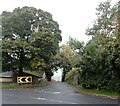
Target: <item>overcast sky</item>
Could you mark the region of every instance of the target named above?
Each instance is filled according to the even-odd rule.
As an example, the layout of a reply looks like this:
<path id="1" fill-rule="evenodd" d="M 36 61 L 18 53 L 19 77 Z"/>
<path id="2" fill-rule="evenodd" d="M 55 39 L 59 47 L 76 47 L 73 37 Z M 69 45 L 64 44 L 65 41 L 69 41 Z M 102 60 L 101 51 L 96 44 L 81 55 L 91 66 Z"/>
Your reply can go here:
<path id="1" fill-rule="evenodd" d="M 92 23 L 96 17 L 95 15 L 96 11 L 96 7 L 98 7 L 99 3 L 107 0 L 1 0 L 0 3 L 0 13 L 5 10 L 7 11 L 11 11 L 18 7 L 29 6 L 35 7 L 35 8 L 50 12 L 53 16 L 53 19 L 58 22 L 59 26 L 60 26 L 60 30 L 62 30 L 62 36 L 63 40 L 62 43 L 66 43 L 64 42 L 68 41 L 68 37 L 70 36 L 74 38 L 76 38 L 81 41 L 85 41 L 85 42 L 89 40 L 90 39 L 89 37 L 85 35 L 85 31 L 88 26 L 92 25 Z M 116 3 L 119 0 L 112 0 L 112 4 Z"/>

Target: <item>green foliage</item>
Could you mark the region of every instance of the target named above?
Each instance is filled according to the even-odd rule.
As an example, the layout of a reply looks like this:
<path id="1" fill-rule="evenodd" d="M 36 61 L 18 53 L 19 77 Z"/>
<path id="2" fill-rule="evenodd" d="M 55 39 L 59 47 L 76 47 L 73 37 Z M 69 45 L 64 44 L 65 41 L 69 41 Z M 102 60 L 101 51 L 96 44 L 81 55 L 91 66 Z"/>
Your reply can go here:
<path id="1" fill-rule="evenodd" d="M 68 72 L 67 73 L 65 77 L 65 81 L 69 83 L 70 84 L 74 85 L 78 85 L 79 80 L 78 82 L 79 78 L 79 72 L 77 68 L 71 68 L 73 69 Z"/>
<path id="2" fill-rule="evenodd" d="M 59 48 L 59 43 L 62 39 L 61 35 L 61 31 L 59 30 L 59 26 L 57 22 L 52 19 L 52 15 L 49 13 L 42 10 L 31 7 L 24 7 L 20 8 L 16 8 L 13 12 L 8 12 L 4 11 L 1 16 L 0 19 L 2 16 L 2 32 L 3 40 L 2 38 L 3 45 L 2 49 L 3 57 L 3 71 L 6 71 L 19 69 L 19 73 L 22 74 L 23 68 L 27 70 L 42 70 L 47 72 L 48 70 L 48 74 L 55 66 L 54 65 L 54 55 L 58 52 Z"/>
<path id="3" fill-rule="evenodd" d="M 113 36 L 112 34 L 114 33 L 115 25 L 114 26 L 115 17 L 116 9 L 112 10 L 114 9 L 112 8 L 109 1 L 104 2 L 102 4 L 102 2 L 97 6 L 99 7 L 95 9 L 97 10 L 96 16 L 97 14 L 97 19 L 95 20 L 92 28 L 88 28 L 86 31 L 86 34 L 89 35 L 94 36 L 92 37 L 99 35 L 103 36 L 104 37 L 109 36 Z"/>
<path id="4" fill-rule="evenodd" d="M 76 68 L 73 68 L 73 69 L 69 71 L 66 75 L 66 79 L 65 80 L 73 79 L 74 75 L 78 75 L 78 72 Z"/>
<path id="5" fill-rule="evenodd" d="M 120 92 L 119 85 L 120 87 L 120 80 L 119 76 L 120 76 L 119 72 L 120 66 L 120 52 L 119 54 L 120 48 L 120 43 L 116 41 L 118 40 L 114 38 L 111 38 L 107 39 L 105 45 L 100 39 L 100 37 L 98 36 L 96 37 L 90 41 L 89 42 L 84 48 L 83 52 L 83 56 L 82 54 L 81 57 L 79 65 L 81 69 L 80 74 L 79 72 L 80 80 L 80 84 L 86 88 L 95 89 L 99 89 L 111 91 Z M 68 77 L 67 75 L 66 79 Z M 99 39 L 100 41 L 98 41 Z"/>
<path id="6" fill-rule="evenodd" d="M 71 70 L 72 67 L 76 67 L 78 64 L 78 63 L 80 56 L 75 50 L 71 49 L 72 48 L 68 45 L 62 45 L 60 49 L 60 51 L 56 56 L 56 58 L 58 66 L 59 67 L 63 68 L 62 81 L 66 80 L 65 79 L 65 76 L 67 72 Z"/>
<path id="7" fill-rule="evenodd" d="M 87 30 L 87 34 L 93 36 L 92 40 L 84 47 L 83 54 L 81 58 L 81 70 L 82 68 L 81 75 L 81 85 L 82 85 L 87 88 L 94 89 L 100 89 L 107 90 L 115 92 L 120 92 L 120 81 L 119 72 L 118 72 L 120 68 L 120 52 L 119 54 L 120 48 L 120 42 L 118 41 L 119 37 L 118 39 L 119 34 L 117 28 L 118 30 L 117 24 L 115 24 L 113 25 L 112 23 L 117 22 L 114 20 L 111 21 L 112 18 L 113 20 L 117 16 L 117 7 L 116 9 L 115 7 L 113 12 L 113 8 L 110 8 L 110 4 L 109 2 L 105 2 L 100 4 L 97 10 L 98 10 L 98 20 L 93 24 L 93 28 L 89 29 L 89 31 L 88 30 Z M 100 27 L 95 27 L 98 26 Z M 113 22 L 111 23 L 109 22 Z"/>
<path id="8" fill-rule="evenodd" d="M 83 51 L 84 42 L 81 42 L 74 38 L 74 39 L 70 37 L 69 36 L 69 41 L 67 43 L 71 48 L 81 55 Z"/>

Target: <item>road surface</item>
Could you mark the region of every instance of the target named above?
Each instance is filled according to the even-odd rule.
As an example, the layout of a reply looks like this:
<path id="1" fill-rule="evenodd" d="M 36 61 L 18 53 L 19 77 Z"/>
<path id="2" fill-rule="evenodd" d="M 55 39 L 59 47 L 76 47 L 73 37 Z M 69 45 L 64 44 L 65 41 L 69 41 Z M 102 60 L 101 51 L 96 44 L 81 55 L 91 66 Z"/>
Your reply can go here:
<path id="1" fill-rule="evenodd" d="M 107 99 L 99 97 L 85 95 L 80 93 L 75 93 L 72 88 L 69 87 L 66 83 L 60 82 L 51 82 L 53 83 L 49 83 L 51 84 L 47 86 L 42 88 L 23 89 L 19 90 L 11 89 L 3 89 L 2 92 L 2 104 L 118 104 L 118 101 L 116 100 Z"/>

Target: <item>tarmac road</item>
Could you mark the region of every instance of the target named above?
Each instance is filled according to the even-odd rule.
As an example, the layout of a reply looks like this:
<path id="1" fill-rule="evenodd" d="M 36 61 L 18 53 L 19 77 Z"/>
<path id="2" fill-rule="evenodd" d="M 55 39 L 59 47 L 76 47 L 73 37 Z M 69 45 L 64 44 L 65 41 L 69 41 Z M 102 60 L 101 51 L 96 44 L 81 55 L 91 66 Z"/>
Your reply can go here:
<path id="1" fill-rule="evenodd" d="M 41 88 L 39 87 L 35 88 L 16 90 L 18 89 L 3 89 L 2 92 L 2 104 L 118 104 L 118 101 L 100 97 L 91 96 L 79 93 L 75 93 L 72 88 L 68 87 L 69 86 L 65 83 L 61 82 L 53 82 L 48 85 L 48 86 Z"/>

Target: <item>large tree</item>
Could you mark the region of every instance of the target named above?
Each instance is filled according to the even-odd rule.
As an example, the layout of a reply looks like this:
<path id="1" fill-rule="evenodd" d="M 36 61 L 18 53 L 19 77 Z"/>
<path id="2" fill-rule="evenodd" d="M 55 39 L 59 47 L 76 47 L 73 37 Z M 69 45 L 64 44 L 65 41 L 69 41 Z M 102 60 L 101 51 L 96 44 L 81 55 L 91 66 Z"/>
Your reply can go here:
<path id="1" fill-rule="evenodd" d="M 39 69 L 37 70 L 44 69 L 47 74 L 47 70 L 51 71 L 51 62 L 53 57 L 57 52 L 59 48 L 59 43 L 62 39 L 61 35 L 61 31 L 59 30 L 59 26 L 57 22 L 53 20 L 52 16 L 51 14 L 40 9 L 38 9 L 31 7 L 25 7 L 21 8 L 16 8 L 13 12 L 9 12 L 3 11 L 2 16 L 1 14 L 2 20 L 2 38 L 3 46 L 2 50 L 3 54 L 3 71 L 10 70 L 18 69 L 19 66 L 19 74 L 22 74 L 23 70 L 23 68 L 28 69 Z"/>
<path id="2" fill-rule="evenodd" d="M 119 7 L 118 3 L 112 7 L 109 1 L 101 3 L 100 4 L 97 9 L 97 16 L 98 16 L 95 23 L 94 23 L 92 28 L 88 28 L 86 34 L 87 34 L 93 37 L 92 38 L 89 42 L 84 48 L 82 57 L 81 58 L 81 70 L 82 68 L 81 75 L 81 83 L 86 87 L 91 88 L 108 90 L 113 91 L 120 92 L 119 85 L 120 87 L 120 81 L 119 74 L 118 70 L 120 69 L 119 59 L 120 61 L 119 48 L 120 50 L 119 33 L 119 18 Z"/>

